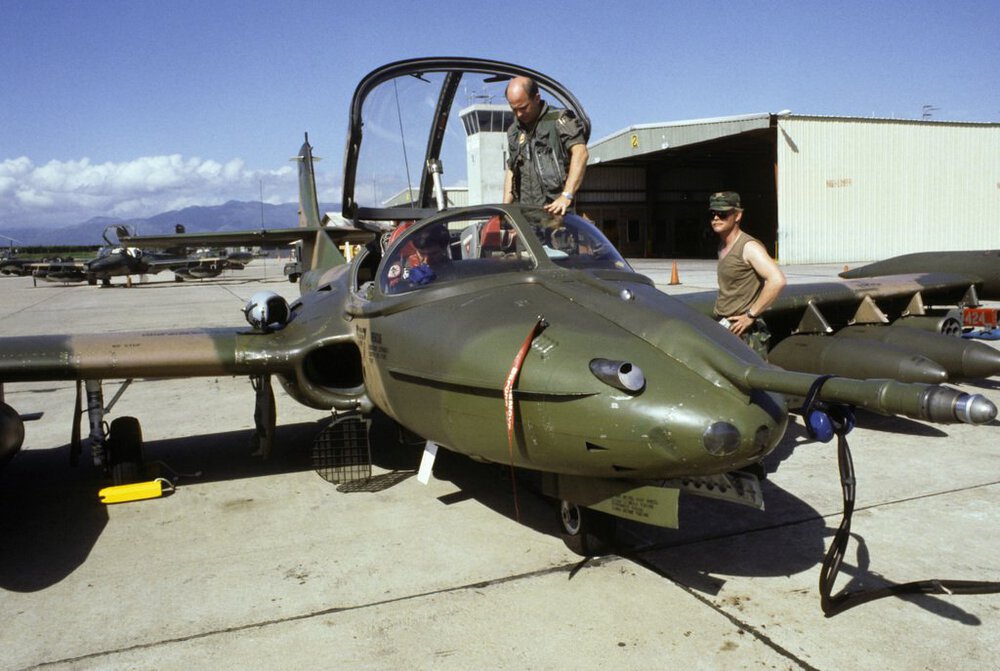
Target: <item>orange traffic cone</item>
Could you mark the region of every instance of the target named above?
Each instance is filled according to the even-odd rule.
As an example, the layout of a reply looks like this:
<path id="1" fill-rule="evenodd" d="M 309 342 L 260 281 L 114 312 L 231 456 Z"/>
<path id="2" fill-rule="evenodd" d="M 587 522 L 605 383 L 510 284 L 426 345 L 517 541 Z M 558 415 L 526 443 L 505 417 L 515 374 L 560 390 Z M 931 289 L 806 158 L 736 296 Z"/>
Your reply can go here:
<path id="1" fill-rule="evenodd" d="M 675 260 L 672 264 L 671 278 L 669 284 L 670 285 L 679 285 L 680 283 L 678 275 L 678 268 Z"/>

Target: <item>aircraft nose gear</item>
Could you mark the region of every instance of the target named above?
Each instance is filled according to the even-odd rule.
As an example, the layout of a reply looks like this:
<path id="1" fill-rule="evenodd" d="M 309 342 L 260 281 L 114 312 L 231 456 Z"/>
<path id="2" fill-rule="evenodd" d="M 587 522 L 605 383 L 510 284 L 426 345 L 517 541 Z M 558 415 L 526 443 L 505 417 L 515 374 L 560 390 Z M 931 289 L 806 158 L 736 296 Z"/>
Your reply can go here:
<path id="1" fill-rule="evenodd" d="M 87 380 L 85 384 L 87 403 L 87 410 L 90 428 L 90 446 L 95 466 L 104 466 L 106 462 L 106 457 L 104 453 L 104 448 L 107 435 L 103 419 L 104 415 L 103 396 L 101 380 Z"/>
<path id="2" fill-rule="evenodd" d="M 613 541 L 617 525 L 616 517 L 581 506 L 566 500 L 561 500 L 559 508 L 559 516 L 563 541 L 570 550 L 579 555 L 586 557 L 605 555 L 613 552 Z"/>

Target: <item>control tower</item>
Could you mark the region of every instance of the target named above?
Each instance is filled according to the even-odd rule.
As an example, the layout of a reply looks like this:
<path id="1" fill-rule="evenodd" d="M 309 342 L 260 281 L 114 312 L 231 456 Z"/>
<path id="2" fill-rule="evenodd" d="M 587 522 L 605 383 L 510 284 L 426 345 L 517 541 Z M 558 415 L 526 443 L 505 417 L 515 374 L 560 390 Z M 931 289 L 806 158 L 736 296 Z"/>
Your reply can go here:
<path id="1" fill-rule="evenodd" d="M 506 168 L 506 130 L 514 120 L 513 113 L 507 104 L 474 104 L 460 111 L 460 116 L 466 131 L 466 144 L 468 195 L 468 204 L 495 203 L 502 202 L 504 179 Z"/>

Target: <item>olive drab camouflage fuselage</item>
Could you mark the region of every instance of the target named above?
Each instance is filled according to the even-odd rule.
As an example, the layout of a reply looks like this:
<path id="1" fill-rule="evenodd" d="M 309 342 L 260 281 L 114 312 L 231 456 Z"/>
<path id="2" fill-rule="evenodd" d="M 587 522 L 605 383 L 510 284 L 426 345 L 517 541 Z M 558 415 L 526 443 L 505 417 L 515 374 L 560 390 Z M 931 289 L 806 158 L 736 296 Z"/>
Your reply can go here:
<path id="1" fill-rule="evenodd" d="M 803 397 L 816 390 L 816 399 L 937 422 L 987 423 L 996 416 L 996 407 L 982 396 L 932 384 L 885 379 L 834 378 L 815 388 L 824 371 L 783 370 L 766 362 L 711 318 L 714 293 L 669 296 L 635 271 L 592 223 L 575 215 L 555 216 L 533 206 L 489 204 L 434 212 L 431 172 L 423 173 L 413 202 L 403 207 L 387 206 L 385 196 L 408 188 L 405 177 L 388 184 L 383 195 L 375 187 L 355 190 L 354 178 L 363 164 L 362 148 L 372 145 L 392 157 L 383 132 L 361 141 L 364 129 L 398 127 L 399 123 L 366 123 L 366 114 L 427 114 L 431 130 L 423 155 L 434 162 L 447 153 L 448 125 L 464 76 L 471 91 L 493 86 L 498 97 L 509 77 L 530 76 L 589 132 L 589 121 L 579 103 L 555 81 L 528 69 L 494 61 L 444 58 L 397 62 L 374 71 L 358 84 L 345 159 L 343 215 L 354 225 L 349 229 L 324 226 L 319 217 L 309 142 L 298 153 L 303 220 L 301 229 L 238 234 L 259 239 L 304 241 L 302 291 L 277 324 L 256 322 L 247 308 L 248 326 L 0 338 L 0 384 L 45 380 L 78 380 L 93 391 L 104 379 L 248 375 L 258 391 L 254 414 L 259 431 L 274 428 L 270 377 L 277 377 L 295 399 L 311 407 L 368 417 L 377 408 L 404 428 L 441 447 L 476 458 L 544 473 L 562 500 L 653 523 L 676 523 L 676 492 L 724 494 L 735 501 L 760 506 L 760 491 L 732 486 L 757 479 L 743 469 L 755 465 L 782 441 L 789 419 L 788 396 Z M 977 274 L 922 274 L 789 288 L 766 312 L 777 339 L 808 335 L 822 347 L 850 326 L 887 324 L 933 314 L 928 305 L 969 304 L 972 288 L 990 299 L 1000 267 L 976 268 Z M 394 269 L 433 228 L 447 230 L 449 258 L 426 283 L 399 284 Z M 931 352 L 949 377 L 971 343 L 937 339 L 909 339 L 907 347 Z M 17 452 L 25 435 L 19 414 L 0 402 L 0 463 Z M 335 245 L 347 237 L 367 244 L 348 264 Z M 1000 373 L 1000 358 L 995 351 L 974 372 L 980 376 Z M 380 240 L 398 221 L 416 221 L 391 243 Z M 103 418 L 95 390 L 90 423 L 99 434 Z M 365 105 L 368 98 L 383 94 L 393 103 Z M 396 96 L 410 92 L 417 102 L 395 104 Z M 672 508 L 661 516 L 649 513 L 654 504 Z M 661 499 L 651 490 L 673 492 Z"/>

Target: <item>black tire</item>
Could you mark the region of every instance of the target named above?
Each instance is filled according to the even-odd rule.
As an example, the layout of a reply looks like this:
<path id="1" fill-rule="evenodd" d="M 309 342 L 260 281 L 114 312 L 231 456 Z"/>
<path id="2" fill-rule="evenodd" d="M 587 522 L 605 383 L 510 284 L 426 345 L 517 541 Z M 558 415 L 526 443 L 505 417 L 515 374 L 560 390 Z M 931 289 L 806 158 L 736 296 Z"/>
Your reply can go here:
<path id="1" fill-rule="evenodd" d="M 124 416 L 114 419 L 109 428 L 109 436 L 105 446 L 107 454 L 107 461 L 114 485 L 119 485 L 140 480 L 142 473 L 143 454 L 142 447 L 143 443 L 140 423 L 136 417 Z"/>
<path id="2" fill-rule="evenodd" d="M 137 462 L 122 462 L 111 466 L 111 476 L 112 484 L 116 486 L 138 482 L 142 481 L 142 471 L 141 464 Z"/>
<path id="3" fill-rule="evenodd" d="M 559 506 L 559 520 L 562 539 L 569 549 L 580 556 L 589 557 L 605 555 L 613 552 L 617 520 L 614 516 L 594 510 L 563 500 Z"/>

